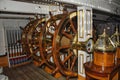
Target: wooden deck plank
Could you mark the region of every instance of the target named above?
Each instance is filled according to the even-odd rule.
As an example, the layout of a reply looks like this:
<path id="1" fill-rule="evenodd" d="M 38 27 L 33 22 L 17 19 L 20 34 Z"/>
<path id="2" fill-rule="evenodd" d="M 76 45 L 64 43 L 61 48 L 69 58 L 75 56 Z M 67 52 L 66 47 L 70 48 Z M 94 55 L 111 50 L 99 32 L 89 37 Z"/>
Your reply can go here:
<path id="1" fill-rule="evenodd" d="M 26 73 L 23 73 L 22 67 L 19 67 L 17 69 L 18 72 L 19 72 L 19 75 L 21 77 L 21 79 L 23 79 L 23 80 L 32 80 L 30 79 L 31 78 L 26 75 Z M 28 70 L 26 69 L 26 70 Z M 21 76 L 20 75 L 21 75 Z"/>
<path id="2" fill-rule="evenodd" d="M 14 80 L 12 76 L 10 75 L 12 75 L 9 69 L 10 68 L 6 68 L 3 70 L 3 74 L 7 76 L 9 76 L 7 77 L 11 80 Z M 4 74 L 4 72 L 5 72 L 5 73 Z"/>
<path id="3" fill-rule="evenodd" d="M 16 80 L 17 78 L 17 74 L 19 74 L 15 71 L 16 70 L 12 68 L 10 69 L 6 69 L 7 73 L 6 75 L 10 77 L 8 78 L 11 80 Z M 13 77 L 13 75 L 14 75 L 14 76 Z"/>
<path id="4" fill-rule="evenodd" d="M 28 69 L 27 66 L 23 66 L 25 67 L 21 67 L 21 71 L 22 70 L 24 74 L 22 75 L 25 75 L 31 79 L 29 80 L 35 80 L 35 76 L 37 78 L 35 74 Z"/>
<path id="5" fill-rule="evenodd" d="M 58 80 L 52 76 L 44 71 L 44 70 L 40 68 L 36 68 L 33 70 L 37 71 L 37 72 L 45 77 L 50 80 Z M 31 66 L 34 67 L 34 65 Z"/>
<path id="6" fill-rule="evenodd" d="M 4 70 L 3 73 L 4 75 L 8 76 L 9 80 L 58 80 L 56 78 L 52 77 L 52 76 L 41 69 L 37 67 L 32 64 L 28 64 L 26 65 L 13 68 L 7 68 L 9 67 L 2 69 Z"/>
<path id="7" fill-rule="evenodd" d="M 42 75 L 40 75 L 38 71 L 35 71 L 35 68 L 30 66 L 26 66 L 27 70 L 28 68 L 30 72 L 32 72 L 33 75 L 34 73 L 34 77 L 38 79 L 36 80 L 43 80 L 41 79 L 48 80 L 47 78 Z"/>
<path id="8" fill-rule="evenodd" d="M 10 71 L 14 73 L 13 76 L 14 74 L 14 79 L 17 80 L 21 80 L 19 77 L 20 77 L 23 79 L 22 80 L 25 80 L 25 79 L 22 78 L 22 77 L 23 76 L 19 74 L 18 69 L 17 71 L 15 67 L 14 69 L 11 69 L 15 71 Z M 11 76 L 12 76 L 12 75 L 11 74 Z"/>

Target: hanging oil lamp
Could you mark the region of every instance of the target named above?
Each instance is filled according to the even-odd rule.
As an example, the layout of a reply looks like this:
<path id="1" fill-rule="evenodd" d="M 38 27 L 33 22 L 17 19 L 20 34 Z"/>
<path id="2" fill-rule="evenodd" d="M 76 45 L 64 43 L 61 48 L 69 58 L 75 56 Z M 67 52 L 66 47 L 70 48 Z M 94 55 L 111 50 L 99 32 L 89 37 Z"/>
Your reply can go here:
<path id="1" fill-rule="evenodd" d="M 116 26 L 116 31 L 115 32 L 111 37 L 112 40 L 116 47 L 117 47 L 116 56 L 117 59 L 120 59 L 120 34 L 117 27 Z"/>
<path id="2" fill-rule="evenodd" d="M 93 63 L 96 65 L 105 67 L 104 66 L 106 67 L 113 66 L 115 62 L 115 58 L 116 48 L 114 44 L 107 34 L 106 33 L 105 28 L 104 31 L 102 35 L 99 35 L 99 37 L 96 42 L 94 46 L 94 56 Z"/>

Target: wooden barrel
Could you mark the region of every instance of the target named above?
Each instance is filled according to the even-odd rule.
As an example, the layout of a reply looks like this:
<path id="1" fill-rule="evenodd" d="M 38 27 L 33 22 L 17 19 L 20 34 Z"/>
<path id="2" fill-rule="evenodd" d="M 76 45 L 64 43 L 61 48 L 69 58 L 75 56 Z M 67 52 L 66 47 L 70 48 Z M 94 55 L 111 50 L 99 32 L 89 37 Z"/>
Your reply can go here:
<path id="1" fill-rule="evenodd" d="M 94 60 L 93 61 L 95 65 L 108 67 L 113 66 L 115 62 L 115 52 L 106 52 L 98 51 L 94 51 Z"/>

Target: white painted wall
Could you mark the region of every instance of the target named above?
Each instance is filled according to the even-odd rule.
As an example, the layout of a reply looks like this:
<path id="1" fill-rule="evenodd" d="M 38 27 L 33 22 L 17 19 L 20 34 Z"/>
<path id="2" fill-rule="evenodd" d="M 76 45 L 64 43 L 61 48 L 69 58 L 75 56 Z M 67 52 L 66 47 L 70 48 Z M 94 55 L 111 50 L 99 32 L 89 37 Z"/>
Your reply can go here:
<path id="1" fill-rule="evenodd" d="M 63 2 L 63 3 L 69 3 L 69 4 L 73 4 L 78 6 L 87 6 L 87 7 L 90 7 L 94 9 L 96 9 L 101 11 L 108 12 L 108 13 L 116 14 L 116 15 L 120 15 L 120 4 L 119 5 L 120 1 L 119 0 L 55 0 L 55 1 Z M 116 11 L 116 9 L 118 10 Z M 118 2 L 119 2 L 119 3 Z M 117 8 L 118 8 L 118 9 Z"/>
<path id="2" fill-rule="evenodd" d="M 3 27 L 2 22 L 0 19 L 0 55 L 5 54 L 5 45 L 4 32 L 4 27 L 3 29 L 2 25 Z"/>
<path id="3" fill-rule="evenodd" d="M 6 35 L 5 37 L 6 33 L 5 35 L 5 29 L 9 29 L 7 30 L 12 29 L 19 29 L 19 26 L 24 27 L 25 27 L 25 25 L 30 21 L 26 19 L 0 19 L 0 55 L 4 55 L 7 50 L 7 46 Z"/>
<path id="4" fill-rule="evenodd" d="M 42 5 L 29 3 L 16 1 L 10 0 L 0 0 L 0 11 L 14 12 L 27 13 L 33 13 L 37 14 L 35 13 L 40 14 L 48 14 L 49 8 L 49 6 Z"/>

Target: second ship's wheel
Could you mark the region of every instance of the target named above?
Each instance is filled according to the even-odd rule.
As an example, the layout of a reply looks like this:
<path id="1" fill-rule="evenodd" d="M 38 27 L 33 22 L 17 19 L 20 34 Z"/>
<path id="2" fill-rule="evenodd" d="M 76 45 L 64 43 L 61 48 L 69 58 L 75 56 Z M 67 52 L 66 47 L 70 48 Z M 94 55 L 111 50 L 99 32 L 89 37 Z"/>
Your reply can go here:
<path id="1" fill-rule="evenodd" d="M 62 19 L 61 24 L 60 22 L 59 27 L 56 32 L 54 36 L 53 43 L 53 53 L 54 61 L 56 65 L 59 69 L 60 72 L 66 76 L 71 77 L 77 77 L 77 59 L 78 59 L 77 55 L 77 51 L 79 47 L 75 46 L 78 44 L 76 43 L 77 37 L 77 12 L 73 12 L 69 14 L 67 14 L 69 15 L 65 17 L 67 18 Z"/>
<path id="2" fill-rule="evenodd" d="M 31 26 L 27 35 L 27 39 L 28 45 L 27 47 L 29 48 L 29 51 L 33 59 L 38 62 L 41 63 L 42 61 L 41 55 L 39 47 L 40 44 L 39 43 L 40 33 L 42 32 L 42 28 L 43 28 L 46 20 L 44 19 L 46 18 L 40 18 L 42 19 L 38 19 L 33 23 L 32 28 Z"/>
<path id="3" fill-rule="evenodd" d="M 33 22 L 34 24 L 36 20 L 32 20 L 34 21 L 30 21 L 25 27 L 24 29 L 23 27 L 21 38 L 22 50 L 22 54 L 30 55 L 30 52 L 28 46 L 27 35 L 30 29 L 31 26 L 32 28 L 33 24 Z"/>
<path id="4" fill-rule="evenodd" d="M 46 65 L 53 70 L 56 68 L 55 63 L 54 65 L 53 54 L 53 49 L 51 48 L 53 48 L 52 44 L 53 42 L 53 38 L 55 30 L 57 30 L 58 26 L 61 21 L 61 19 L 66 15 L 64 14 L 60 14 L 53 16 L 51 14 L 51 17 L 46 23 L 41 33 L 40 34 L 39 44 L 40 46 L 40 53 L 42 57 L 42 63 L 39 65 L 45 64 Z"/>

